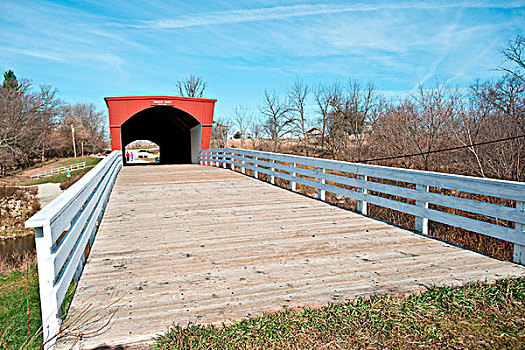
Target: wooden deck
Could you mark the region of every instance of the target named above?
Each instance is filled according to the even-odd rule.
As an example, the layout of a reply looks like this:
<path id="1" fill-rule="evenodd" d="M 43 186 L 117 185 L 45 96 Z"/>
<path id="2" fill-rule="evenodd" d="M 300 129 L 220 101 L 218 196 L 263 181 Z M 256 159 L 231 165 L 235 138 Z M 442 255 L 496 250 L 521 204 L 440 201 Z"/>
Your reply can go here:
<path id="1" fill-rule="evenodd" d="M 154 336 L 167 330 L 171 324 L 221 322 L 295 307 L 320 305 L 367 295 L 418 291 L 432 284 L 459 284 L 525 274 L 525 267 L 500 261 L 389 225 L 224 169 L 194 165 L 124 167 L 118 177 L 105 214 L 72 304 L 73 314 L 91 303 L 91 314 L 118 300 L 116 304 L 100 314 L 99 320 L 86 325 L 85 332 L 94 331 L 101 327 L 114 312 L 114 317 L 102 333 L 83 337 L 79 344 L 84 350 L 104 345 L 138 344 L 151 342 Z M 71 339 L 59 341 L 59 349 L 71 347 Z"/>

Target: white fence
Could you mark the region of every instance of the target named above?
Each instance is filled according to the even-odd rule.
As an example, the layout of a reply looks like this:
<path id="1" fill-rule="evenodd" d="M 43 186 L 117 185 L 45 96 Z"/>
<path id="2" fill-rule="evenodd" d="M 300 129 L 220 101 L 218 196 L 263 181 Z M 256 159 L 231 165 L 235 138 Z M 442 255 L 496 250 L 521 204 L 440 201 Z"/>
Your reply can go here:
<path id="1" fill-rule="evenodd" d="M 72 280 L 76 283 L 82 271 L 85 261 L 85 251 L 88 244 L 92 244 L 106 206 L 116 177 L 122 165 L 121 151 L 114 151 L 99 163 L 83 177 L 66 191 L 28 220 L 24 226 L 35 228 L 36 244 L 43 331 L 45 350 L 53 347 L 60 329 L 61 321 L 60 308 Z"/>
<path id="2" fill-rule="evenodd" d="M 297 183 L 317 189 L 319 200 L 325 200 L 325 193 L 329 192 L 357 200 L 357 211 L 366 215 L 368 203 L 413 215 L 415 219 L 415 230 L 428 234 L 428 220 L 434 221 L 508 241 L 514 244 L 514 262 L 525 264 L 525 183 L 414 170 L 370 165 L 274 153 L 225 148 L 201 150 L 200 164 L 230 167 L 233 171 L 237 166 L 243 174 L 250 168 L 254 177 L 259 178 L 259 174 L 268 174 L 270 183 L 275 183 L 275 177 L 289 181 L 291 190 L 295 191 Z M 510 201 L 514 206 L 500 205 L 439 193 L 443 189 L 458 192 L 493 197 Z M 475 214 L 468 217 L 440 210 L 435 205 Z M 491 221 L 499 223 L 510 222 L 512 225 L 500 225 L 480 220 L 479 215 L 496 219 Z M 403 202 L 386 197 L 383 195 L 395 196 L 411 200 L 414 204 Z M 383 183 L 382 179 L 391 180 L 392 184 Z M 434 204 L 433 208 L 429 208 L 429 203 Z M 398 182 L 407 183 L 404 186 Z"/>
<path id="3" fill-rule="evenodd" d="M 86 167 L 86 162 L 84 161 L 85 162 L 81 162 L 67 166 L 64 166 L 46 171 L 38 174 L 32 175 L 29 177 L 34 178 L 38 178 L 47 177 L 67 172 L 68 170 L 71 171 L 82 169 Z"/>

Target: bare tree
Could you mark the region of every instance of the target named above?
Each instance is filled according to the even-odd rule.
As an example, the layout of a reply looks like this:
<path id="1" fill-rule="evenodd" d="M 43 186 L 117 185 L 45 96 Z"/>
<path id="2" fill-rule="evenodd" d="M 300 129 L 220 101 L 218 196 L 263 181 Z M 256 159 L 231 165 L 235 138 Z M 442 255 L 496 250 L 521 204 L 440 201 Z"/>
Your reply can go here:
<path id="1" fill-rule="evenodd" d="M 295 129 L 303 139 L 304 148 L 304 152 L 307 157 L 308 155 L 308 139 L 307 134 L 309 121 L 307 119 L 305 110 L 305 106 L 306 100 L 310 92 L 309 86 L 298 78 L 288 91 L 288 98 L 290 102 L 290 110 L 293 114 L 293 120 L 295 125 Z"/>
<path id="2" fill-rule="evenodd" d="M 320 123 L 322 133 L 321 136 L 321 150 L 324 154 L 325 138 L 329 121 L 330 113 L 330 108 L 332 104 L 332 93 L 330 87 L 319 84 L 314 90 L 314 97 L 317 104 L 318 110 L 320 117 L 319 121 Z"/>
<path id="3" fill-rule="evenodd" d="M 5 175 L 7 167 L 25 167 L 30 165 L 41 157 L 41 151 L 47 136 L 51 132 L 55 118 L 59 113 L 62 103 L 56 98 L 57 90 L 46 86 L 41 86 L 38 91 L 33 92 L 29 81 L 23 80 L 19 83 L 16 77 L 8 76 L 11 81 L 5 82 L 0 88 L 0 140 L 0 166 L 2 175 Z"/>
<path id="4" fill-rule="evenodd" d="M 104 147 L 105 143 L 104 136 L 104 114 L 96 109 L 94 104 L 77 103 L 71 106 L 67 106 L 61 124 L 62 132 L 65 139 L 70 131 L 69 127 L 73 124 L 75 131 L 75 137 L 77 141 L 77 146 L 81 147 L 85 150 L 91 153 L 95 153 L 101 151 Z"/>
<path id="5" fill-rule="evenodd" d="M 194 75 L 193 73 L 181 80 L 177 81 L 176 86 L 178 91 L 181 96 L 194 97 L 198 98 L 202 97 L 207 86 L 206 82 L 204 81 L 202 77 Z"/>
<path id="6" fill-rule="evenodd" d="M 350 80 L 347 86 L 343 87 L 338 83 L 334 83 L 330 88 L 330 110 L 328 114 L 326 130 L 327 132 L 327 139 L 330 150 L 334 156 L 342 157 L 344 159 L 350 159 L 350 146 L 355 149 L 356 157 L 360 158 L 364 145 L 366 125 L 370 122 L 373 110 L 378 100 L 378 96 L 372 83 L 369 83 L 363 87 L 357 80 Z"/>
<path id="7" fill-rule="evenodd" d="M 252 116 L 249 127 L 250 129 L 250 133 L 252 144 L 252 148 L 255 149 L 259 149 L 260 147 L 260 140 L 263 134 L 264 130 L 263 124 L 256 116 Z"/>
<path id="8" fill-rule="evenodd" d="M 477 143 L 515 137 L 525 134 L 525 86 L 517 76 L 508 74 L 496 82 L 477 83 L 471 87 L 471 108 L 469 112 L 469 127 L 474 130 L 472 141 Z M 522 137 L 507 141 L 476 148 L 477 166 L 481 175 L 485 176 L 518 181 L 525 181 L 525 143 Z M 463 133 L 464 137 L 469 134 Z"/>
<path id="9" fill-rule="evenodd" d="M 221 148 L 227 147 L 227 142 L 231 128 L 230 122 L 227 120 L 225 120 L 221 117 L 219 121 L 214 121 L 212 129 L 211 142 L 211 146 Z"/>
<path id="10" fill-rule="evenodd" d="M 233 110 L 233 122 L 239 133 L 239 137 L 241 141 L 241 147 L 244 148 L 244 142 L 247 136 L 251 118 L 251 116 L 245 106 L 240 105 Z"/>
<path id="11" fill-rule="evenodd" d="M 399 165 L 427 170 L 445 170 L 440 167 L 443 163 L 437 158 L 444 155 L 429 153 L 435 150 L 449 146 L 449 133 L 450 120 L 455 117 L 459 101 L 455 91 L 452 91 L 442 84 L 437 83 L 432 89 L 426 89 L 420 85 L 416 94 L 405 98 L 399 101 L 389 103 L 375 125 L 373 144 L 379 156 L 395 156 L 416 153 L 421 153 L 416 157 L 404 158 L 395 162 Z"/>
<path id="12" fill-rule="evenodd" d="M 499 67 L 508 74 L 518 79 L 523 83 L 525 83 L 525 78 L 523 70 L 525 70 L 525 38 L 519 35 L 515 39 L 510 41 L 507 47 L 502 49 L 501 52 L 502 54 L 513 67 Z"/>
<path id="13" fill-rule="evenodd" d="M 264 101 L 260 107 L 260 111 L 266 120 L 264 128 L 271 140 L 273 145 L 273 151 L 276 152 L 279 148 L 282 137 L 290 132 L 291 127 L 293 123 L 293 119 L 289 115 L 290 108 L 285 103 L 281 101 L 278 95 L 274 92 L 265 91 L 264 96 Z"/>

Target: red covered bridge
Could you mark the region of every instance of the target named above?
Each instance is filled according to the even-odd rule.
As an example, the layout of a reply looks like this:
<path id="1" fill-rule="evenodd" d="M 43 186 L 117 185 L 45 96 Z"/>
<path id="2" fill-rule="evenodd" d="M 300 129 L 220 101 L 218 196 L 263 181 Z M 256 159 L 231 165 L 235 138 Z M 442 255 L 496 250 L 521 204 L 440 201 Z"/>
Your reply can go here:
<path id="1" fill-rule="evenodd" d="M 160 162 L 169 164 L 198 163 L 198 159 L 200 150 L 209 148 L 211 137 L 215 99 L 210 99 L 170 96 L 126 96 L 124 97 L 104 97 L 109 111 L 110 134 L 112 150 L 122 150 L 130 143 L 136 140 L 149 140 L 160 146 Z"/>

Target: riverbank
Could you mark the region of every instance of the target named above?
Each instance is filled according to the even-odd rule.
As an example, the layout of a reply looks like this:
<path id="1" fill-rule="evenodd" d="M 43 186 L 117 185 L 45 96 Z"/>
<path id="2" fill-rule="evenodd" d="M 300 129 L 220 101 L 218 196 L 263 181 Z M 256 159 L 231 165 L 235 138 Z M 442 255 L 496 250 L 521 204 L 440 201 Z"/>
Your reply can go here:
<path id="1" fill-rule="evenodd" d="M 86 168 L 80 169 L 71 173 L 69 178 L 66 173 L 30 180 L 30 176 L 43 171 L 50 165 L 40 168 L 34 168 L 23 174 L 18 174 L 12 185 L 6 185 L 0 186 L 0 239 L 9 239 L 34 235 L 34 231 L 24 227 L 25 221 L 58 196 L 61 192 L 69 187 L 97 164 L 102 158 L 88 157 L 66 159 L 53 163 L 53 166 L 65 166 L 74 164 L 80 162 L 86 162 Z M 3 178 L 4 182 L 9 178 Z"/>
<path id="2" fill-rule="evenodd" d="M 28 236 L 34 234 L 33 230 L 24 227 L 24 222 L 37 212 L 41 207 L 38 197 L 38 189 L 35 187 L 29 187 L 25 188 L 6 186 L 0 186 L 0 239 L 4 239 Z"/>

